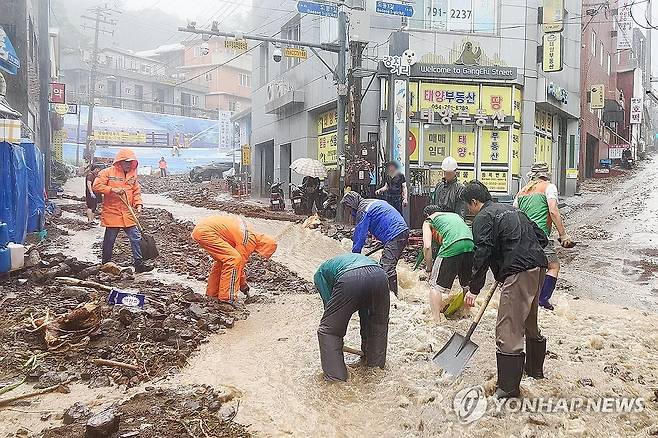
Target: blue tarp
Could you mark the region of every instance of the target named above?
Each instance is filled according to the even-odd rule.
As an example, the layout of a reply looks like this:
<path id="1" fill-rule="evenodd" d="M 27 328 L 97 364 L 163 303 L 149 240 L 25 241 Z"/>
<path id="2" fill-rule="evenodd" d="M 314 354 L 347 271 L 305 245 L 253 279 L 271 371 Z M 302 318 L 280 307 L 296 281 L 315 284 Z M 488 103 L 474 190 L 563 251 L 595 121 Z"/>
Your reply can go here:
<path id="1" fill-rule="evenodd" d="M 17 243 L 24 243 L 27 231 L 28 213 L 28 187 L 27 170 L 24 151 L 22 147 L 5 142 L 0 142 L 0 222 L 7 222 L 10 241 Z"/>
<path id="2" fill-rule="evenodd" d="M 45 213 L 45 193 L 44 189 L 45 185 L 44 162 L 43 154 L 35 144 L 25 140 L 20 142 L 25 154 L 25 161 L 27 169 L 28 199 L 28 215 L 27 232 L 37 232 L 43 229 Z"/>

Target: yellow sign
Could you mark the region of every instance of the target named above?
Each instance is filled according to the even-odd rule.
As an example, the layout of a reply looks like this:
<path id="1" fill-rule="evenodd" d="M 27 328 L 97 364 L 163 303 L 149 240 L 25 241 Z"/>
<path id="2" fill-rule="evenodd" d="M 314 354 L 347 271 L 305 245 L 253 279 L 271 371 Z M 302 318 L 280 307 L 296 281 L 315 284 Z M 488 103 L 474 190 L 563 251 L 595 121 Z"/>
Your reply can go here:
<path id="1" fill-rule="evenodd" d="M 516 123 L 521 123 L 522 117 L 522 92 L 520 88 L 515 88 L 513 95 L 513 103 L 514 119 Z"/>
<path id="2" fill-rule="evenodd" d="M 118 132 L 110 131 L 94 131 L 93 136 L 94 140 L 98 143 L 121 143 L 138 144 L 142 144 L 146 143 L 146 134 L 137 132 L 133 133 L 122 131 Z"/>
<path id="3" fill-rule="evenodd" d="M 328 166 L 337 165 L 337 132 L 332 133 L 326 134 L 318 136 L 318 160 L 324 164 Z"/>
<path id="4" fill-rule="evenodd" d="M 468 170 L 458 169 L 456 173 L 457 175 L 458 181 L 459 181 L 465 184 L 474 180 L 475 180 L 475 171 L 473 170 Z"/>
<path id="5" fill-rule="evenodd" d="M 320 114 L 318 120 L 318 134 L 322 134 L 332 130 L 336 130 L 337 126 L 337 110 L 331 110 Z M 345 121 L 348 122 L 349 120 L 349 114 L 346 113 Z"/>
<path id="6" fill-rule="evenodd" d="M 482 132 L 481 162 L 487 164 L 503 166 L 507 166 L 509 157 L 509 132 L 505 130 L 494 130 L 484 129 Z"/>
<path id="7" fill-rule="evenodd" d="M 508 193 L 508 171 L 496 170 L 485 170 L 483 169 L 480 173 L 480 181 L 488 188 L 490 192 L 499 193 Z"/>
<path id="8" fill-rule="evenodd" d="M 53 158 L 59 162 L 63 162 L 63 141 L 67 138 L 67 134 L 66 130 L 59 130 L 53 131 L 52 138 L 52 142 Z"/>
<path id="9" fill-rule="evenodd" d="M 486 86 L 482 86 L 482 107 L 486 112 L 487 115 L 499 114 L 502 113 L 506 116 L 512 116 L 512 87 Z"/>
<path id="10" fill-rule="evenodd" d="M 246 144 L 242 146 L 241 154 L 242 152 L 242 165 L 245 166 L 250 166 L 251 164 L 251 149 L 249 144 Z"/>
<path id="11" fill-rule="evenodd" d="M 306 59 L 308 58 L 308 54 L 307 50 L 299 48 L 286 47 L 285 49 L 284 47 L 283 53 L 285 57 L 302 59 Z"/>
<path id="12" fill-rule="evenodd" d="M 438 164 L 442 162 L 449 153 L 449 148 L 450 128 L 442 125 L 428 125 L 423 131 L 423 137 L 424 163 L 428 164 Z"/>
<path id="13" fill-rule="evenodd" d="M 225 40 L 225 47 L 228 48 L 237 50 L 246 51 L 248 50 L 248 44 L 246 40 L 232 40 L 229 39 Z"/>
<path id="14" fill-rule="evenodd" d="M 543 72 L 554 72 L 561 71 L 563 67 L 562 62 L 562 38 L 561 33 L 548 33 L 543 35 Z"/>
<path id="15" fill-rule="evenodd" d="M 419 159 L 420 141 L 420 128 L 418 123 L 411 123 L 409 130 L 409 140 L 408 144 L 411 149 L 415 144 L 415 147 L 409 157 L 410 162 L 414 163 L 414 164 L 418 163 Z"/>
<path id="16" fill-rule="evenodd" d="M 604 109 L 605 93 L 605 88 L 604 84 L 598 84 L 596 85 L 592 85 L 590 89 L 590 109 Z"/>
<path id="17" fill-rule="evenodd" d="M 437 111 L 444 110 L 450 110 L 457 115 L 461 113 L 475 114 L 480 107 L 480 91 L 479 86 L 475 85 L 445 84 L 430 83 L 422 82 L 420 85 L 419 97 L 420 109 L 433 109 Z"/>
<path id="18" fill-rule="evenodd" d="M 69 107 L 67 104 L 53 104 L 53 108 L 56 114 L 60 115 L 61 116 L 65 115 L 68 113 Z"/>
<path id="19" fill-rule="evenodd" d="M 566 170 L 566 179 L 578 179 L 578 177 L 579 173 L 577 168 L 569 168 L 567 169 Z"/>
<path id="20" fill-rule="evenodd" d="M 520 168 L 521 160 L 520 156 L 521 146 L 521 130 L 518 128 L 513 128 L 512 133 L 512 176 L 520 176 Z"/>
<path id="21" fill-rule="evenodd" d="M 476 128 L 467 128 L 459 130 L 455 128 L 452 133 L 450 153 L 457 161 L 461 165 L 473 165 L 475 162 L 477 138 L 477 132 Z"/>
<path id="22" fill-rule="evenodd" d="M 563 23 L 564 13 L 564 0 L 544 0 L 543 5 L 543 29 L 544 33 L 561 32 L 564 27 Z"/>

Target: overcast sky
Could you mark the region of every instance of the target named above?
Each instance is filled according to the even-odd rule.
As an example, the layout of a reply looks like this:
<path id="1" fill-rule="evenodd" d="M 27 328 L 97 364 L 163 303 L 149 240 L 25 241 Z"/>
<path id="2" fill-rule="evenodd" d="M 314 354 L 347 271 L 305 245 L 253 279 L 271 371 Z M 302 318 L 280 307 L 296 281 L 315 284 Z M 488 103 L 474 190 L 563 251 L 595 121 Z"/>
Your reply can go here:
<path id="1" fill-rule="evenodd" d="M 125 8 L 134 10 L 149 9 L 159 9 L 185 20 L 207 21 L 209 17 L 214 16 L 219 17 L 247 12 L 250 8 L 251 0 L 125 0 L 123 4 Z"/>

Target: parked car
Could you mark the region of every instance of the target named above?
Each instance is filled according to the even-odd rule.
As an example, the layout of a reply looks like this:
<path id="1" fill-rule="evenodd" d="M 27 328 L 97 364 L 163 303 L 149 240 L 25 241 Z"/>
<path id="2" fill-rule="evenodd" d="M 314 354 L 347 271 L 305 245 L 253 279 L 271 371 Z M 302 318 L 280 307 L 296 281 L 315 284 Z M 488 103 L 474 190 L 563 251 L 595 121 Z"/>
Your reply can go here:
<path id="1" fill-rule="evenodd" d="M 222 179 L 223 173 L 227 171 L 232 168 L 232 164 L 220 163 L 211 163 L 206 165 L 200 166 L 196 166 L 190 171 L 189 178 L 191 182 L 199 182 Z"/>

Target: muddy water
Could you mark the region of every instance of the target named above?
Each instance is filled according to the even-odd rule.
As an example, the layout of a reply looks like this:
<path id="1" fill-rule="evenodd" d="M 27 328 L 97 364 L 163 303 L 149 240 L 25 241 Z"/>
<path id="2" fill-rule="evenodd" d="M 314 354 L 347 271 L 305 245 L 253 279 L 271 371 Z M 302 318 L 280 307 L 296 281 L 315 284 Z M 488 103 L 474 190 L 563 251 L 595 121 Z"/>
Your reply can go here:
<path id="1" fill-rule="evenodd" d="M 468 319 L 445 321 L 438 325 L 432 322 L 426 302 L 427 287 L 408 268 L 400 266 L 401 300 L 392 299 L 387 365 L 385 370 L 370 370 L 355 366 L 349 383 L 327 384 L 321 380 L 316 330 L 322 311 L 320 299 L 316 295 L 278 296 L 275 304 L 251 306 L 251 316 L 224 335 L 213 337 L 171 383 L 200 383 L 236 386 L 243 394 L 237 419 L 261 436 L 337 437 L 366 436 L 400 437 L 469 436 L 633 436 L 646 433 L 657 417 L 656 403 L 648 403 L 645 413 L 631 415 L 553 414 L 531 419 L 527 414 L 488 415 L 471 426 L 460 425 L 451 405 L 455 392 L 462 388 L 482 384 L 490 388 L 495 371 L 494 338 L 496 299 L 487 311 L 473 339 L 480 347 L 466 371 L 457 379 L 446 378 L 430 361 L 454 330 L 464 334 L 470 324 Z M 623 276 L 619 276 L 616 287 L 604 272 L 624 263 L 605 256 L 593 246 L 606 239 L 587 238 L 575 259 L 564 271 L 574 294 L 598 298 L 598 302 L 585 299 L 577 301 L 562 292 L 556 300 L 557 312 L 540 312 L 541 327 L 549 340 L 549 355 L 546 362 L 547 379 L 540 381 L 524 378 L 522 388 L 525 396 L 598 396 L 615 394 L 651 398 L 653 388 L 658 387 L 658 338 L 655 334 L 658 316 L 600 303 L 607 298 L 597 294 L 604 284 L 614 292 L 622 289 Z M 296 226 L 272 221 L 249 220 L 258 230 L 280 236 L 280 246 L 274 258 L 309 280 L 320 263 L 333 255 L 349 250 L 349 244 L 337 242 Z M 179 204 L 161 196 L 146 195 L 147 205 L 169 209 L 178 219 L 195 221 L 214 212 Z M 596 230 L 607 228 L 606 222 L 583 207 L 574 217 L 580 221 L 574 228 L 593 223 Z M 357 318 L 351 322 L 346 341 L 348 345 L 359 346 Z M 611 241 L 604 248 L 611 252 L 620 243 Z M 615 212 L 607 208 L 611 218 Z"/>

